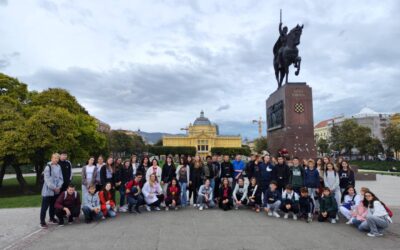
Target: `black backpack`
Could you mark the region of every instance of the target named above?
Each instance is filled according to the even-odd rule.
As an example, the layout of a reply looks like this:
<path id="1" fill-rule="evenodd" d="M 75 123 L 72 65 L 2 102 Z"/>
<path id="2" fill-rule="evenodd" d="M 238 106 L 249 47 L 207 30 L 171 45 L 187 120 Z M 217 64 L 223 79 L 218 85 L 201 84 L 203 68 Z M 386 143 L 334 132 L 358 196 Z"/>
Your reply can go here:
<path id="1" fill-rule="evenodd" d="M 41 186 L 43 186 L 45 181 L 44 174 L 44 170 L 46 169 L 44 169 L 41 174 L 40 178 L 40 182 Z M 45 168 L 48 167 L 49 167 L 49 171 L 51 177 L 52 174 L 51 171 L 51 167 L 48 163 Z"/>

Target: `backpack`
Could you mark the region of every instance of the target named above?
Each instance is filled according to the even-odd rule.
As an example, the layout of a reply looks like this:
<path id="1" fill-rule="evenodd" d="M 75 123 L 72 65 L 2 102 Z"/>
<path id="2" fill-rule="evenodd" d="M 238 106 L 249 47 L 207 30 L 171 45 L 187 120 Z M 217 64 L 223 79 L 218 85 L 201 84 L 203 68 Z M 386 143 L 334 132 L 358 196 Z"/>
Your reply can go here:
<path id="1" fill-rule="evenodd" d="M 381 202 L 388 214 L 388 215 L 390 218 L 393 217 L 393 213 L 390 209 L 385 203 Z"/>
<path id="2" fill-rule="evenodd" d="M 64 201 L 66 199 L 67 195 L 67 191 L 64 191 Z M 75 200 L 77 197 L 77 193 L 78 192 L 74 191 L 74 196 Z"/>
<path id="3" fill-rule="evenodd" d="M 44 169 L 41 174 L 40 178 L 40 182 L 41 186 L 43 186 L 45 182 L 44 174 L 44 170 L 46 169 Z M 49 167 L 49 169 L 50 177 L 52 175 L 51 168 L 50 164 L 47 164 L 45 168 L 48 167 Z"/>

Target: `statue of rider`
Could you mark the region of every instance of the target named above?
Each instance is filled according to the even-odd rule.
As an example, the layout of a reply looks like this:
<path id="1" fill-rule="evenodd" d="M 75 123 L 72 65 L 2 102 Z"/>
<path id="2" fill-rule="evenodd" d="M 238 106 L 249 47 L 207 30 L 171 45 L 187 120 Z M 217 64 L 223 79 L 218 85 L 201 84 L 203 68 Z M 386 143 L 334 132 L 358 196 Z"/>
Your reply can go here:
<path id="1" fill-rule="evenodd" d="M 275 60 L 277 60 L 279 66 L 279 70 L 281 68 L 282 56 L 282 50 L 285 45 L 286 45 L 287 35 L 288 30 L 287 26 L 284 26 L 282 29 L 282 22 L 280 22 L 279 25 L 279 33 L 280 35 L 273 48 L 273 51 Z"/>

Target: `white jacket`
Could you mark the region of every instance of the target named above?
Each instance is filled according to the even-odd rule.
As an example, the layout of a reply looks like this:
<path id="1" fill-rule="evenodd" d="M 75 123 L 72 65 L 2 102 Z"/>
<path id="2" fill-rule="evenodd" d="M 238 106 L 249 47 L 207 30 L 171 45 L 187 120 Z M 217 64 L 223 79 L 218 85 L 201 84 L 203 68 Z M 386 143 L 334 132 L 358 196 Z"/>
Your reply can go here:
<path id="1" fill-rule="evenodd" d="M 162 172 L 162 170 L 158 165 L 157 168 L 155 172 L 156 172 L 157 181 L 160 182 L 161 182 Z M 148 183 L 150 176 L 150 175 L 154 173 L 153 166 L 149 167 L 146 173 L 146 180 Z"/>
<path id="2" fill-rule="evenodd" d="M 158 182 L 155 182 L 153 186 L 150 185 L 150 182 L 146 182 L 143 187 L 142 190 L 142 192 L 145 198 L 145 200 L 147 204 L 151 204 L 157 201 L 158 200 L 157 195 L 163 194 L 162 193 L 162 189 Z"/>
<path id="3" fill-rule="evenodd" d="M 338 173 L 334 171 L 326 171 L 324 174 L 324 181 L 325 187 L 327 187 L 331 190 L 335 190 L 339 188 L 339 185 L 340 181 Z"/>

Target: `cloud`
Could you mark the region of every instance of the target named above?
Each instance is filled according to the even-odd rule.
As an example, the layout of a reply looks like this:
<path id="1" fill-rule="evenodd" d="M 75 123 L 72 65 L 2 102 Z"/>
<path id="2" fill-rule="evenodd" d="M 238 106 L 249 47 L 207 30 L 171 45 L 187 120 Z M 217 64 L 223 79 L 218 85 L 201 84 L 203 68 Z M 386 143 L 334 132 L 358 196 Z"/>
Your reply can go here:
<path id="1" fill-rule="evenodd" d="M 230 106 L 229 104 L 224 104 L 226 105 L 222 105 L 217 108 L 216 111 L 220 111 L 227 110 L 231 107 Z"/>
<path id="2" fill-rule="evenodd" d="M 114 128 L 137 129 L 175 133 L 195 119 L 202 108 L 208 117 L 219 124 L 221 133 L 241 134 L 245 137 L 253 138 L 257 136 L 257 128 L 251 121 L 261 116 L 265 119 L 265 100 L 277 87 L 272 65 L 272 48 L 278 36 L 279 9 L 283 9 L 283 23 L 290 29 L 300 22 L 305 24 L 298 52 L 302 59 L 300 75 L 295 77 L 290 67 L 289 81 L 307 82 L 313 89 L 314 123 L 341 114 L 352 115 L 365 106 L 384 112 L 400 112 L 399 85 L 400 52 L 392 44 L 400 39 L 400 1 L 388 0 L 383 3 L 351 1 L 298 1 L 292 2 L 250 0 L 246 1 L 179 1 L 113 1 L 99 5 L 89 1 L 43 2 L 14 2 L 6 8 L 0 9 L 0 27 L 3 35 L 0 48 L 0 69 L 27 82 L 31 89 L 41 90 L 50 87 L 62 87 L 68 89 L 92 114 L 110 124 Z M 17 51 L 24 56 L 9 57 L 7 51 Z M 34 10 L 36 14 L 28 20 L 22 17 L 30 15 Z"/>
<path id="3" fill-rule="evenodd" d="M 0 69 L 4 69 L 10 66 L 12 61 L 19 58 L 20 54 L 19 52 L 11 52 L 13 53 L 3 54 L 0 58 Z"/>
<path id="4" fill-rule="evenodd" d="M 0 6 L 4 6 L 3 7 L 8 5 L 8 0 L 0 0 Z"/>

